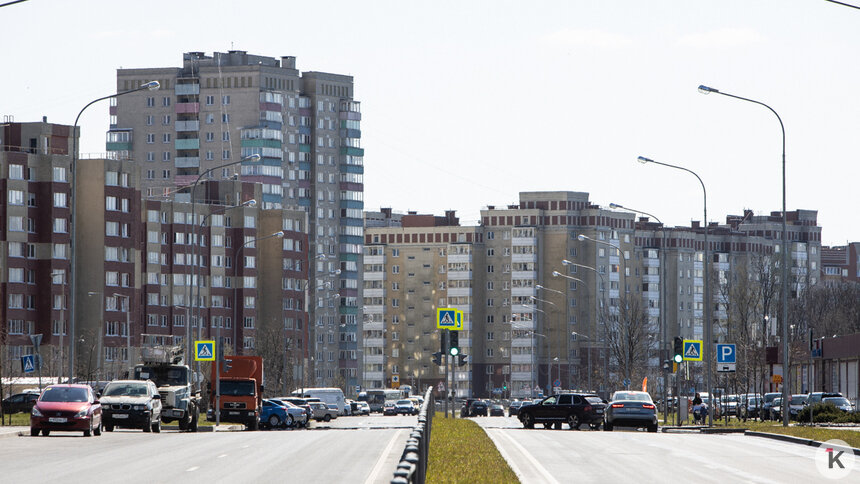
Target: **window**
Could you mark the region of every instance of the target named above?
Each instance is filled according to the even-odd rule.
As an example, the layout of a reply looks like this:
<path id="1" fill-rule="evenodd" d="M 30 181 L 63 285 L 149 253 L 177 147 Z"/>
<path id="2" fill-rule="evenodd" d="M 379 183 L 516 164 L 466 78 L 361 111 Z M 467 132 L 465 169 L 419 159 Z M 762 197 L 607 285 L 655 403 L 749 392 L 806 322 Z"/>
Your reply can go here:
<path id="1" fill-rule="evenodd" d="M 215 96 L 211 95 L 207 95 L 205 98 L 205 104 L 208 105 L 214 105 Z"/>
<path id="2" fill-rule="evenodd" d="M 230 95 L 226 95 L 222 96 L 222 105 L 229 105 L 230 103 Z"/>
<path id="3" fill-rule="evenodd" d="M 155 134 L 153 133 L 148 133 L 146 136 L 146 143 L 151 144 L 155 142 Z"/>
<path id="4" fill-rule="evenodd" d="M 169 133 L 163 133 L 163 143 L 166 144 L 170 143 L 171 141 L 171 134 Z"/>
<path id="5" fill-rule="evenodd" d="M 162 104 L 165 107 L 167 107 L 171 105 L 171 98 L 169 97 L 163 97 Z"/>

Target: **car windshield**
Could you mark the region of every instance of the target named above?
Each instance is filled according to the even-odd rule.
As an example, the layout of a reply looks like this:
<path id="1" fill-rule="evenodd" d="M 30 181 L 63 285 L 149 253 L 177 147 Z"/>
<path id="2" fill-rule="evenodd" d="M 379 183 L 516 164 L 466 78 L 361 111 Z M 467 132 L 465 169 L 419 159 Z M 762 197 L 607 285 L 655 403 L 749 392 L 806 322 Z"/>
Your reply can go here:
<path id="1" fill-rule="evenodd" d="M 147 380 L 152 380 L 158 387 L 167 386 L 183 386 L 188 384 L 187 373 L 185 367 L 169 367 L 165 368 L 152 366 L 140 366 L 135 368 L 134 375 L 134 379 Z"/>
<path id="2" fill-rule="evenodd" d="M 748 404 L 751 405 L 756 405 L 759 403 L 760 399 L 758 398 L 749 398 L 748 400 Z"/>
<path id="3" fill-rule="evenodd" d="M 255 394 L 254 382 L 248 381 L 220 380 L 220 395 L 243 396 L 254 396 Z"/>
<path id="4" fill-rule="evenodd" d="M 144 383 L 110 383 L 105 387 L 103 394 L 105 396 L 147 396 L 147 385 Z"/>
<path id="5" fill-rule="evenodd" d="M 41 401 L 44 402 L 86 402 L 88 399 L 87 390 L 83 388 L 69 387 L 50 387 L 42 394 Z"/>
<path id="6" fill-rule="evenodd" d="M 588 403 L 593 404 L 601 404 L 603 403 L 602 399 L 596 396 L 587 396 L 589 397 L 585 397 Z"/>
<path id="7" fill-rule="evenodd" d="M 640 392 L 616 392 L 614 396 L 613 395 L 613 400 L 619 400 L 640 401 L 651 402 L 651 398 L 648 393 Z"/>
<path id="8" fill-rule="evenodd" d="M 395 403 L 398 405 L 412 405 L 412 402 L 409 400 L 400 400 Z"/>
<path id="9" fill-rule="evenodd" d="M 848 398 L 840 397 L 830 397 L 822 399 L 826 403 L 832 403 L 837 406 L 842 405 L 850 405 L 850 402 L 846 399 Z"/>
<path id="10" fill-rule="evenodd" d="M 806 396 L 804 395 L 800 395 L 802 396 L 792 396 L 790 402 L 791 405 L 802 405 L 806 400 Z"/>

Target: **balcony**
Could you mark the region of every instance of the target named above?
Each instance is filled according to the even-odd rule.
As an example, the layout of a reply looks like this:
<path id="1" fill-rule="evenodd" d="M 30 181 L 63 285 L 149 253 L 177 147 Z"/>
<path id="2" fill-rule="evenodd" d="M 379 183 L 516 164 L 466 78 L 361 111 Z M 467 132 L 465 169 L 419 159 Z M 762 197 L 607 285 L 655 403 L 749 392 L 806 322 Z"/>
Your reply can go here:
<path id="1" fill-rule="evenodd" d="M 195 168 L 200 166 L 199 160 L 200 161 L 199 157 L 177 157 L 175 160 L 175 164 L 176 168 Z"/>
<path id="2" fill-rule="evenodd" d="M 363 279 L 367 281 L 380 280 L 385 280 L 385 272 L 365 272 L 363 275 Z"/>
<path id="3" fill-rule="evenodd" d="M 531 287 L 515 287 L 511 289 L 511 296 L 535 296 L 535 288 Z"/>
<path id="4" fill-rule="evenodd" d="M 528 372 L 511 372 L 511 381 L 519 381 L 532 382 L 532 374 Z M 530 363 L 528 362 L 522 362 L 525 363 Z M 512 362 L 513 364 L 513 359 Z"/>
<path id="5" fill-rule="evenodd" d="M 537 258 L 536 254 L 532 253 L 533 254 L 512 254 L 511 261 L 515 263 L 520 262 L 536 262 Z"/>
<path id="6" fill-rule="evenodd" d="M 511 273 L 511 279 L 528 280 L 537 280 L 537 271 L 515 271 Z"/>
<path id="7" fill-rule="evenodd" d="M 106 142 L 106 151 L 132 151 L 132 142 Z"/>
<path id="8" fill-rule="evenodd" d="M 382 338 L 365 338 L 364 341 L 364 346 L 369 347 L 384 347 L 384 339 Z"/>
<path id="9" fill-rule="evenodd" d="M 372 289 L 364 289 L 363 294 L 364 297 L 384 297 L 385 295 L 385 289 L 381 288 L 376 288 Z"/>
<path id="10" fill-rule="evenodd" d="M 447 279 L 450 280 L 467 280 L 472 279 L 472 271 L 449 271 Z"/>
<path id="11" fill-rule="evenodd" d="M 241 139 L 241 147 L 253 147 L 274 148 L 278 149 L 282 147 L 282 144 L 280 140 L 270 139 Z"/>
<path id="12" fill-rule="evenodd" d="M 187 139 L 175 139 L 175 150 L 199 150 L 200 143 L 198 138 L 191 138 Z"/>
<path id="13" fill-rule="evenodd" d="M 531 364 L 533 359 L 533 355 L 529 354 L 519 354 L 517 355 L 511 355 L 511 364 Z"/>
<path id="14" fill-rule="evenodd" d="M 447 263 L 468 263 L 472 261 L 472 258 L 471 254 L 449 254 L 447 258 Z"/>
<path id="15" fill-rule="evenodd" d="M 473 288 L 447 288 L 447 296 L 473 296 Z M 366 290 L 365 293 L 366 295 Z"/>
<path id="16" fill-rule="evenodd" d="M 194 102 L 192 103 L 176 103 L 175 110 L 176 114 L 199 114 L 199 102 Z"/>
<path id="17" fill-rule="evenodd" d="M 385 256 L 381 255 L 373 256 L 368 255 L 364 256 L 364 264 L 384 264 L 384 260 Z"/>
<path id="18" fill-rule="evenodd" d="M 178 132 L 199 131 L 199 120 L 193 120 L 191 121 L 176 121 L 175 126 L 175 130 Z"/>
<path id="19" fill-rule="evenodd" d="M 364 156 L 364 149 L 362 148 L 351 147 L 345 146 L 340 147 L 340 154 L 343 155 L 360 156 Z"/>
<path id="20" fill-rule="evenodd" d="M 537 246 L 537 239 L 534 237 L 513 237 L 511 240 L 511 246 Z"/>
<path id="21" fill-rule="evenodd" d="M 199 95 L 200 91 L 200 85 L 197 83 L 177 83 L 175 86 L 175 93 L 177 96 L 192 95 Z"/>

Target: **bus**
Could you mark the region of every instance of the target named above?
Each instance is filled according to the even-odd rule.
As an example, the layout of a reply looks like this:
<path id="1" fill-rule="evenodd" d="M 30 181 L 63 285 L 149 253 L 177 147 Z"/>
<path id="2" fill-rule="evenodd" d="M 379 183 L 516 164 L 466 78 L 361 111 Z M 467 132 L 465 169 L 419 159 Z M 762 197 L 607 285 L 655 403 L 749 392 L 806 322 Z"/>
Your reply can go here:
<path id="1" fill-rule="evenodd" d="M 403 391 L 396 389 L 370 389 L 360 393 L 357 400 L 360 401 L 366 401 L 370 407 L 371 412 L 383 412 L 384 403 L 389 402 L 393 403 L 402 398 L 403 398 Z"/>
<path id="2" fill-rule="evenodd" d="M 337 406 L 337 411 L 339 416 L 345 415 L 345 398 L 342 389 L 338 388 L 304 388 L 303 391 L 299 390 L 292 392 L 292 396 L 303 398 L 317 398 L 325 404 L 333 404 Z"/>

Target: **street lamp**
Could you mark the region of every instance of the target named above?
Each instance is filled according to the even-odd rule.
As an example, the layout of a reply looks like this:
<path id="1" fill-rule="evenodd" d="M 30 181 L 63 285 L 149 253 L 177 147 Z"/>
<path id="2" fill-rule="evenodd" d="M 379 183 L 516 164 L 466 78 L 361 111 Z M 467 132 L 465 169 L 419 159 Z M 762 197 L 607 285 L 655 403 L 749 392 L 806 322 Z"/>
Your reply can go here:
<path id="1" fill-rule="evenodd" d="M 194 294 L 193 287 L 196 279 L 198 262 L 196 259 L 197 255 L 197 247 L 199 244 L 199 230 L 195 223 L 196 215 L 196 190 L 203 177 L 216 170 L 245 162 L 257 162 L 262 158 L 258 153 L 243 157 L 239 160 L 230 162 L 213 167 L 201 172 L 191 185 L 191 206 L 192 210 L 191 215 L 192 242 L 191 253 L 191 279 L 188 284 L 188 290 L 189 306 L 188 316 L 189 320 L 186 327 L 187 349 L 187 355 L 192 355 L 191 326 L 192 309 L 195 305 L 193 299 Z M 202 328 L 198 321 L 198 336 L 202 335 Z M 197 363 L 197 370 L 199 373 L 199 360 Z"/>
<path id="2" fill-rule="evenodd" d="M 692 170 L 679 166 L 657 161 L 641 156 L 636 159 L 641 163 L 646 164 L 651 163 L 688 172 L 696 177 L 702 187 L 703 193 L 704 257 L 704 320 L 705 346 L 706 386 L 709 394 L 713 399 L 713 394 L 711 384 L 711 351 L 713 343 L 711 312 L 712 299 L 710 295 L 709 267 L 710 265 L 708 236 L 709 226 L 707 218 L 707 194 L 705 186 L 701 178 Z M 713 423 L 713 416 L 712 412 L 708 412 L 708 423 L 711 427 Z"/>
<path id="3" fill-rule="evenodd" d="M 246 241 L 240 247 L 236 249 L 234 256 L 234 265 L 233 263 L 235 281 L 234 282 L 234 303 L 233 340 L 236 350 L 238 350 L 238 335 L 239 315 L 238 311 L 239 303 L 238 295 L 239 281 L 239 273 L 238 258 L 244 248 L 248 245 L 253 244 L 259 241 L 275 237 L 284 237 L 284 231 L 279 231 L 272 234 Z M 220 339 L 220 324 L 219 326 L 218 335 Z"/>
<path id="4" fill-rule="evenodd" d="M 103 352 L 103 336 L 105 328 L 104 321 L 104 300 L 103 293 L 99 291 L 89 291 L 86 296 L 94 296 L 98 295 L 100 299 L 99 312 L 97 319 L 97 327 L 96 340 L 98 357 L 97 358 L 97 381 L 101 381 L 101 376 L 102 364 L 104 359 Z"/>
<path id="5" fill-rule="evenodd" d="M 609 377 L 609 359 L 607 343 L 608 338 L 606 325 L 604 323 L 603 349 L 604 353 L 604 382 L 607 382 Z M 593 272 L 600 277 L 602 287 L 605 292 L 605 279 L 602 273 L 594 267 L 580 264 L 564 259 L 561 263 L 566 266 L 571 266 L 575 268 L 581 268 L 589 270 Z M 594 334 L 597 335 L 597 321 L 598 323 L 600 309 L 597 304 L 597 291 L 595 291 L 595 305 Z M 575 278 L 554 271 L 552 276 L 556 277 L 560 276 L 574 280 L 581 281 Z M 583 284 L 588 285 L 584 281 Z"/>
<path id="6" fill-rule="evenodd" d="M 661 224 L 662 244 L 661 242 L 660 259 L 661 272 L 660 279 L 660 298 L 659 303 L 661 330 L 661 360 L 668 358 L 668 331 L 666 319 L 666 310 L 665 306 L 666 298 L 665 288 L 666 280 L 665 256 L 666 246 L 666 231 L 662 221 L 657 217 L 650 213 L 634 209 L 615 203 L 609 203 L 611 209 L 622 209 L 645 215 L 654 219 Z M 663 373 L 664 402 L 666 401 L 667 395 L 668 372 L 664 371 Z"/>
<path id="7" fill-rule="evenodd" d="M 556 304 L 548 300 L 538 298 L 534 296 L 529 296 L 535 305 L 539 302 L 553 306 L 556 314 L 556 326 L 558 326 L 558 310 Z M 552 356 L 548 349 L 547 359 L 549 380 L 552 382 L 552 361 L 558 361 L 557 357 L 553 360 L 551 360 Z M 545 324 L 545 332 L 549 338 L 551 332 L 551 326 Z M 544 320 L 546 324 L 549 315 L 544 311 L 545 316 Z M 558 371 L 559 375 L 559 381 L 561 378 L 561 373 L 560 362 L 559 365 Z M 541 286 L 542 289 L 545 289 Z"/>
<path id="8" fill-rule="evenodd" d="M 69 202 L 70 212 L 70 236 L 69 249 L 70 271 L 71 275 L 70 279 L 69 322 L 69 373 L 70 383 L 74 375 L 75 349 L 76 294 L 77 284 L 76 255 L 76 198 L 75 194 L 77 189 L 76 178 L 77 146 L 77 132 L 79 119 L 84 111 L 94 103 L 107 99 L 145 90 L 157 90 L 160 86 L 159 81 L 150 81 L 134 89 L 120 92 L 93 100 L 84 106 L 77 115 L 72 129 L 72 155 L 70 167 L 70 198 Z"/>
<path id="9" fill-rule="evenodd" d="M 619 289 L 619 302 L 624 301 L 626 317 L 628 321 L 631 316 L 628 309 L 629 307 L 627 297 L 627 272 L 626 261 L 622 249 L 618 246 L 609 242 L 596 239 L 580 234 L 576 237 L 580 241 L 588 240 L 599 244 L 608 246 L 614 249 L 618 252 L 622 270 L 624 276 L 623 283 Z M 630 350 L 629 331 L 627 331 L 624 347 L 625 359 L 625 381 L 628 383 L 624 386 L 628 389 L 631 375 L 630 368 Z"/>
<path id="10" fill-rule="evenodd" d="M 781 118 L 775 110 L 763 102 L 723 92 L 711 87 L 701 85 L 697 88 L 703 94 L 713 93 L 763 106 L 775 115 L 780 125 L 782 136 L 782 252 L 782 261 L 781 296 L 782 314 L 781 319 L 783 347 L 783 387 L 782 396 L 783 402 L 789 401 L 789 376 L 790 370 L 789 366 L 788 325 L 788 277 L 789 253 L 787 229 L 786 194 L 786 173 L 785 150 L 786 139 L 784 125 Z M 789 412 L 783 412 L 783 426 L 787 427 L 789 423 Z"/>
<path id="11" fill-rule="evenodd" d="M 591 353 L 592 347 L 589 343 L 588 350 L 588 356 L 587 360 L 588 368 L 587 370 L 588 374 L 587 379 L 589 392 L 592 390 L 592 374 Z M 586 282 L 578 278 L 562 274 L 557 271 L 552 272 L 553 277 L 562 277 L 573 281 L 582 283 L 586 287 L 588 286 Z M 535 286 L 540 288 L 542 286 Z M 574 335 L 578 333 L 573 332 Z M 568 350 L 568 356 L 570 353 Z M 591 342 L 590 338 L 586 338 L 590 340 Z"/>
<path id="12" fill-rule="evenodd" d="M 124 298 L 125 300 L 126 325 L 127 355 L 127 361 L 129 365 L 129 375 L 131 375 L 131 339 L 130 316 L 130 296 L 114 293 L 112 297 L 119 298 Z"/>
<path id="13" fill-rule="evenodd" d="M 532 329 L 531 334 L 544 337 L 546 341 L 546 348 L 548 372 L 548 378 L 547 387 L 551 390 L 552 387 L 551 374 L 552 373 L 550 356 L 551 350 L 551 340 L 548 335 L 548 331 L 544 334 L 536 333 Z M 544 316 L 544 321 L 546 324 L 546 319 L 548 315 L 545 311 L 533 306 L 524 304 L 523 306 L 529 309 L 542 313 Z M 536 371 L 535 376 L 537 381 L 539 378 L 539 372 Z M 533 296 L 529 297 L 537 302 L 538 299 Z M 534 362 L 537 362 L 536 357 Z"/>
<path id="14" fill-rule="evenodd" d="M 59 363 L 57 366 L 57 383 L 60 383 L 62 375 L 63 361 L 63 338 L 66 333 L 65 323 L 63 311 L 64 311 L 66 299 L 65 294 L 66 281 L 65 280 L 65 271 L 55 271 L 51 273 L 52 283 L 53 285 L 53 278 L 59 276 L 63 277 L 62 283 L 63 287 L 60 310 L 60 324 L 59 333 L 60 339 L 58 347 L 59 355 Z M 72 376 L 70 373 L 68 383 L 72 383 Z"/>

